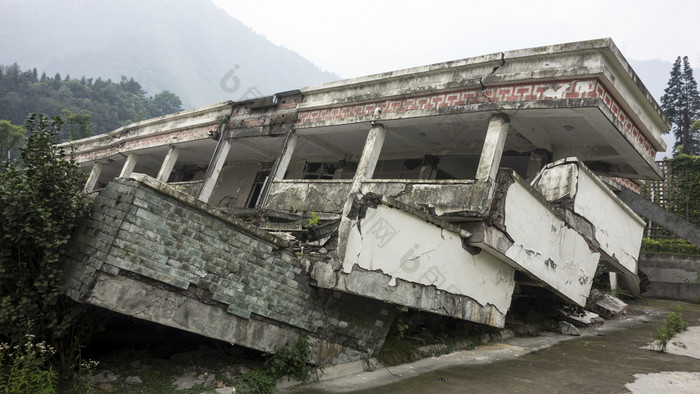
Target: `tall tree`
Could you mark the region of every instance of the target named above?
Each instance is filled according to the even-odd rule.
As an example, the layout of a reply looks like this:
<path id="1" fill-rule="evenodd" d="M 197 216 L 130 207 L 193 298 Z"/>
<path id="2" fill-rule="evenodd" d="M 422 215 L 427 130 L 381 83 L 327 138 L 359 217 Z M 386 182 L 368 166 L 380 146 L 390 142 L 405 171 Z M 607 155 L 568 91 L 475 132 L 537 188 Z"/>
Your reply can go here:
<path id="1" fill-rule="evenodd" d="M 151 116 L 160 116 L 182 111 L 182 103 L 179 97 L 173 93 L 167 90 L 166 90 L 155 95 L 151 98 Z"/>
<path id="2" fill-rule="evenodd" d="M 62 112 L 64 123 L 64 125 L 59 134 L 59 140 L 63 141 L 68 140 L 75 140 L 91 136 L 94 134 L 91 126 L 91 115 L 83 113 L 82 114 L 76 113 L 63 108 Z"/>
<path id="3" fill-rule="evenodd" d="M 700 136 L 692 127 L 694 121 L 700 119 L 700 94 L 687 56 L 682 58 L 679 56 L 673 64 L 668 84 L 664 94 L 661 98 L 662 108 L 673 124 L 672 129 L 676 139 L 674 146 L 675 154 L 682 153 L 692 155 L 700 155 Z"/>
<path id="4" fill-rule="evenodd" d="M 14 125 L 10 122 L 6 120 L 0 120 L 0 162 L 10 158 L 9 153 L 12 149 L 16 149 L 20 146 L 25 133 L 24 129 L 20 126 Z"/>
<path id="5" fill-rule="evenodd" d="M 73 364 L 76 347 L 74 334 L 83 318 L 83 308 L 76 305 L 63 294 L 61 261 L 69 238 L 78 222 L 87 212 L 88 202 L 82 190 L 86 178 L 76 161 L 55 144 L 63 121 L 58 117 L 50 119 L 40 115 L 30 115 L 25 124 L 27 135 L 26 144 L 21 153 L 18 165 L 10 166 L 8 162 L 0 164 L 0 259 L 0 340 L 20 343 L 27 333 L 35 335 L 38 341 L 45 341 L 57 349 L 58 362 L 63 367 Z"/>

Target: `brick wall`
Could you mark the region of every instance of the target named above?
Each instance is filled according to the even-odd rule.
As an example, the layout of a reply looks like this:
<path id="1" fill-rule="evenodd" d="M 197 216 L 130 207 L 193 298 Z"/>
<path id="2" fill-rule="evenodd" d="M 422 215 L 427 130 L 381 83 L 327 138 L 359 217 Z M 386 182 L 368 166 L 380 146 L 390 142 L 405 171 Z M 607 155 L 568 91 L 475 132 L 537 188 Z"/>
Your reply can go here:
<path id="1" fill-rule="evenodd" d="M 71 244 L 65 289 L 72 298 L 138 317 L 269 352 L 301 334 L 308 334 L 317 348 L 317 362 L 334 363 L 358 359 L 379 349 L 391 324 L 396 310 L 388 304 L 347 294 L 318 289 L 312 286 L 304 264 L 289 251 L 285 242 L 240 220 L 231 217 L 151 178 L 143 177 L 139 180 L 116 179 L 94 199 L 91 215 L 82 223 Z M 162 300 L 163 296 L 183 298 L 172 302 L 181 309 L 164 314 Z M 249 335 L 254 326 L 262 335 Z M 194 319 L 191 314 L 203 315 Z"/>

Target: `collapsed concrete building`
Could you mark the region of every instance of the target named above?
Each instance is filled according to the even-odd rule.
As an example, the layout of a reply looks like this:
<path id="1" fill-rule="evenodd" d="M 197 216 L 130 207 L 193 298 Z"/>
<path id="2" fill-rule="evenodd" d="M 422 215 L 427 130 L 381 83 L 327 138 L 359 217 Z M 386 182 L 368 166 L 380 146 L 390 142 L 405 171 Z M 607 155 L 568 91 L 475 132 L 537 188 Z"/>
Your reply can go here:
<path id="1" fill-rule="evenodd" d="M 599 263 L 630 293 L 639 293 L 637 264 L 644 222 L 613 194 L 613 189 L 626 188 L 638 192 L 645 179 L 660 179 L 661 172 L 654 160 L 657 151 L 666 149 L 660 134 L 671 127 L 661 110 L 612 41 L 603 39 L 500 53 L 334 82 L 240 102 L 226 102 L 131 124 L 115 131 L 65 144 L 89 175 L 86 191 L 98 190 L 90 213 L 71 242 L 66 290 L 72 298 L 128 315 L 268 352 L 303 334 L 309 335 L 320 364 L 337 363 L 362 358 L 380 349 L 398 308 L 408 308 L 502 328 L 514 295 L 529 287 L 543 288 L 568 303 L 584 306 Z"/>

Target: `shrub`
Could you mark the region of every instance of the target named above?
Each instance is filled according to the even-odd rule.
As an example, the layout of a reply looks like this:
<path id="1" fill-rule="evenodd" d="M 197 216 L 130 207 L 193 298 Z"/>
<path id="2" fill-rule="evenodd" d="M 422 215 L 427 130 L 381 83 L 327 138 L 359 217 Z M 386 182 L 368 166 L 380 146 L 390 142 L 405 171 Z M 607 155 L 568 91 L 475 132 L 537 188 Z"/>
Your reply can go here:
<path id="1" fill-rule="evenodd" d="M 27 136 L 26 146 L 21 150 L 18 166 L 12 166 L 6 161 L 0 168 L 0 275 L 0 339 L 15 343 L 23 343 L 26 334 L 35 335 L 38 340 L 52 345 L 56 351 L 56 360 L 64 372 L 72 363 L 73 356 L 66 354 L 71 351 L 80 351 L 75 339 L 78 332 L 90 323 L 83 321 L 83 310 L 62 294 L 62 273 L 60 262 L 69 238 L 78 220 L 86 213 L 88 204 L 82 190 L 86 176 L 74 160 L 54 144 L 63 121 L 58 117 L 49 119 L 41 115 L 30 115 L 26 122 Z"/>
<path id="2" fill-rule="evenodd" d="M 657 341 L 660 347 L 660 351 L 665 352 L 667 344 L 674 335 L 687 329 L 688 323 L 683 318 L 681 309 L 678 305 L 674 310 L 669 313 L 665 322 L 664 325 L 657 329 Z"/>
<path id="3" fill-rule="evenodd" d="M 286 344 L 267 358 L 263 369 L 252 372 L 236 377 L 233 382 L 238 392 L 246 393 L 276 393 L 275 385 L 278 380 L 285 376 L 304 382 L 310 381 L 311 377 L 319 368 L 316 366 L 308 363 L 311 351 L 307 335 L 302 335 L 296 341 Z"/>

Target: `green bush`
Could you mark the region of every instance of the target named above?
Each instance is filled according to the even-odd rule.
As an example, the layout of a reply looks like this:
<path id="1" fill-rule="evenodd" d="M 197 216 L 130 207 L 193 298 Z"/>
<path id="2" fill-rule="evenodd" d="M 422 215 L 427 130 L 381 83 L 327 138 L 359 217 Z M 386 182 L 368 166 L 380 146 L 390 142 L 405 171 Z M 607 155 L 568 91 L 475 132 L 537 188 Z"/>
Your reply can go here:
<path id="1" fill-rule="evenodd" d="M 657 341 L 660 346 L 660 351 L 665 352 L 667 344 L 674 335 L 687 329 L 688 323 L 683 319 L 681 307 L 677 306 L 674 310 L 669 313 L 665 322 L 664 325 L 657 329 Z"/>
<path id="2" fill-rule="evenodd" d="M 307 335 L 302 335 L 297 340 L 290 344 L 288 343 L 278 349 L 271 357 L 266 360 L 265 365 L 267 371 L 276 381 L 284 376 L 288 376 L 297 380 L 305 382 L 310 380 L 312 373 L 316 371 L 317 367 L 308 363 L 311 353 Z"/>
<path id="3" fill-rule="evenodd" d="M 312 354 L 307 335 L 302 335 L 296 341 L 286 344 L 266 359 L 264 368 L 236 377 L 233 382 L 238 392 L 247 393 L 276 393 L 275 386 L 277 381 L 285 376 L 304 382 L 309 381 L 314 373 L 320 368 L 307 362 Z"/>
<path id="4" fill-rule="evenodd" d="M 256 370 L 236 377 L 233 381 L 236 391 L 244 394 L 248 393 L 263 394 L 272 394 L 276 393 L 275 384 L 276 386 L 276 379 L 265 370 Z"/>
<path id="5" fill-rule="evenodd" d="M 72 302 L 62 293 L 62 271 L 60 263 L 70 236 L 79 219 L 87 212 L 88 203 L 82 191 L 85 175 L 76 162 L 54 144 L 63 122 L 59 117 L 49 119 L 41 115 L 31 115 L 26 122 L 27 138 L 25 147 L 21 151 L 20 160 L 15 167 L 6 162 L 0 166 L 0 273 L 0 339 L 12 343 L 22 343 L 27 334 L 35 335 L 37 340 L 51 345 L 56 351 L 54 360 L 62 372 L 72 369 L 75 351 L 79 351 L 79 336 L 90 323 L 84 319 L 84 308 Z"/>

